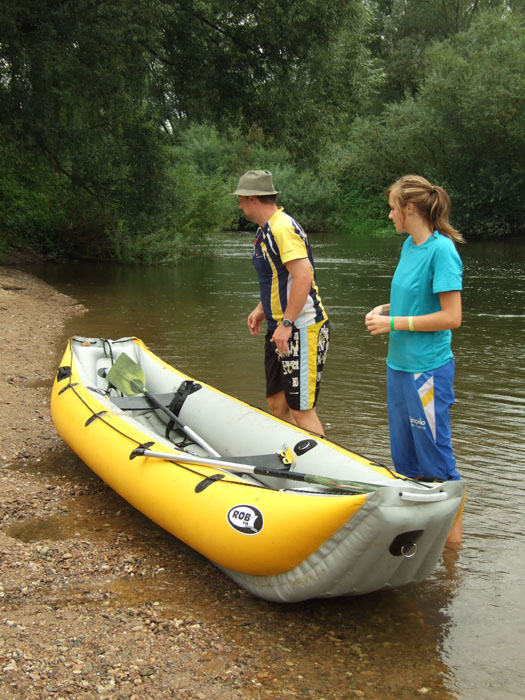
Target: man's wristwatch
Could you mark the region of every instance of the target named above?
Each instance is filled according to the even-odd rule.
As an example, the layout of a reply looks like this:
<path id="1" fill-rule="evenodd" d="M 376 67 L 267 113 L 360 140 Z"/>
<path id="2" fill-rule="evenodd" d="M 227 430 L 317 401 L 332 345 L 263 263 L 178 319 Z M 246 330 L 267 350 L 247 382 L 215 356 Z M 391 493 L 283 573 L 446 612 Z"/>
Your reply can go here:
<path id="1" fill-rule="evenodd" d="M 284 318 L 282 320 L 282 325 L 286 327 L 291 327 L 293 324 L 293 322 L 288 319 Z"/>

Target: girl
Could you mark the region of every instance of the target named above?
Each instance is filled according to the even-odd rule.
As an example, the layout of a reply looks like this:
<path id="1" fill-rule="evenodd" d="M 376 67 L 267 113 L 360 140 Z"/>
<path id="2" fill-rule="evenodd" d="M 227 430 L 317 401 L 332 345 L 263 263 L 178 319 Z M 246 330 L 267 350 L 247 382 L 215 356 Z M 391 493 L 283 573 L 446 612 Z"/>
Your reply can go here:
<path id="1" fill-rule="evenodd" d="M 389 333 L 387 364 L 387 395 L 391 453 L 396 472 L 415 479 L 432 480 L 460 479 L 452 449 L 449 410 L 454 401 L 453 385 L 454 361 L 451 346 L 451 330 L 461 325 L 462 263 L 454 244 L 465 240 L 449 223 L 450 199 L 444 188 L 434 186 L 421 176 L 405 175 L 387 189 L 390 208 L 389 218 L 393 221 L 397 232 L 409 234 L 403 245 L 399 262 L 391 284 L 390 303 L 377 306 L 365 316 L 366 327 L 372 335 Z M 447 546 L 459 546 L 461 539 L 461 516 L 448 535 Z"/>

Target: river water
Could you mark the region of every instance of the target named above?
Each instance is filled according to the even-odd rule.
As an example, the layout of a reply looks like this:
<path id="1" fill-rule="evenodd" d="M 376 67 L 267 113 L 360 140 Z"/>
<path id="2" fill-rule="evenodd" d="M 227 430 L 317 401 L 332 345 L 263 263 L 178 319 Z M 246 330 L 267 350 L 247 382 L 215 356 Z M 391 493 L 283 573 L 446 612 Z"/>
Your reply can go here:
<path id="1" fill-rule="evenodd" d="M 341 672 L 350 679 L 356 660 L 373 679 L 383 678 L 384 698 L 399 697 L 412 676 L 424 681 L 409 697 L 476 699 L 515 699 L 524 697 L 525 591 L 523 444 L 525 432 L 525 241 L 470 243 L 459 249 L 464 262 L 463 326 L 454 332 L 453 347 L 456 359 L 456 403 L 452 412 L 454 446 L 459 468 L 467 484 L 463 547 L 457 553 L 449 551 L 432 577 L 418 586 L 351 599 L 309 602 L 292 606 L 270 606 L 262 601 L 239 598 L 237 614 L 228 620 L 232 636 L 242 634 L 242 624 L 234 624 L 244 616 L 252 620 L 266 644 L 301 656 L 312 672 L 308 679 L 312 698 L 355 697 L 351 690 L 341 690 Z M 257 282 L 250 262 L 253 233 L 231 233 L 214 238 L 215 259 L 190 261 L 175 267 L 148 268 L 82 263 L 64 265 L 48 264 L 31 269 L 38 276 L 84 304 L 90 312 L 69 322 L 65 336 L 80 335 L 116 338 L 136 334 L 159 356 L 194 376 L 255 405 L 265 407 L 262 355 L 263 337 L 251 338 L 245 319 L 257 302 Z M 364 315 L 371 307 L 387 301 L 390 282 L 403 239 L 394 233 L 386 238 L 344 238 L 320 235 L 311 237 L 320 289 L 332 323 L 332 339 L 318 407 L 328 437 L 374 459 L 390 464 L 385 399 L 386 337 L 370 337 L 364 328 Z M 213 584 L 198 590 L 204 614 L 213 610 Z M 319 660 L 333 657 L 341 665 L 328 670 Z M 359 638 L 344 631 L 350 618 Z M 167 582 L 163 594 L 169 597 L 171 588 Z M 194 566 L 205 566 L 197 556 Z"/>

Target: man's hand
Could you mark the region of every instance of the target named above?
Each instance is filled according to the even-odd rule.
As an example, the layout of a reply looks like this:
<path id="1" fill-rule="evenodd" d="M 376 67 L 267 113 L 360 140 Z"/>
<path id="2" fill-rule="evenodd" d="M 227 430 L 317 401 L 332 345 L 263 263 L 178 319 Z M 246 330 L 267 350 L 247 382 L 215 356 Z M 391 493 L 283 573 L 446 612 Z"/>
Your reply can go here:
<path id="1" fill-rule="evenodd" d="M 249 331 L 252 336 L 258 335 L 260 332 L 262 323 L 265 317 L 264 311 L 260 302 L 255 308 L 249 315 L 247 320 Z"/>
<path id="2" fill-rule="evenodd" d="M 281 355 L 285 356 L 289 356 L 288 344 L 292 331 L 292 326 L 284 326 L 283 324 L 279 324 L 275 330 L 271 339 L 271 341 L 275 343 Z"/>

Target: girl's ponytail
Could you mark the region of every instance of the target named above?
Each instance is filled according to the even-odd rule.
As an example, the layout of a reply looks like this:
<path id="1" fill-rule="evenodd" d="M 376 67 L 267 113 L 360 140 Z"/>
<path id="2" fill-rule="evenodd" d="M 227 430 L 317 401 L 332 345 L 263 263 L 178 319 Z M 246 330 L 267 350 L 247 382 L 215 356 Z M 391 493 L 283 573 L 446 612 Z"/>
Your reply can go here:
<path id="1" fill-rule="evenodd" d="M 461 233 L 452 226 L 449 220 L 451 208 L 451 200 L 446 190 L 439 186 L 433 185 L 423 177 L 415 175 L 405 175 L 390 186 L 387 191 L 387 196 L 392 195 L 400 207 L 404 208 L 410 203 L 416 208 L 422 218 L 426 220 L 431 228 L 448 237 L 457 243 L 464 243 L 465 241 Z"/>

